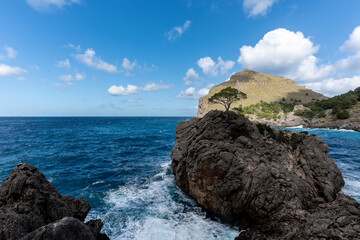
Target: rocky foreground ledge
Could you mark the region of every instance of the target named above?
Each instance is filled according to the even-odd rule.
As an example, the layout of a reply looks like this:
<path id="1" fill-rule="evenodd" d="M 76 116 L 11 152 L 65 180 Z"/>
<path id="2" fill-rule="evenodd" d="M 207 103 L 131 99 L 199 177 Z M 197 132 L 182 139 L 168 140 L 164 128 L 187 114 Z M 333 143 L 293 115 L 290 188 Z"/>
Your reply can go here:
<path id="1" fill-rule="evenodd" d="M 180 123 L 176 129 L 176 142 L 171 154 L 173 171 L 176 183 L 182 190 L 197 200 L 200 205 L 227 221 L 237 225 L 241 230 L 240 235 L 236 239 L 360 239 L 360 204 L 352 198 L 340 192 L 344 182 L 341 172 L 328 154 L 329 148 L 324 142 L 314 135 L 273 129 L 261 124 L 255 124 L 244 117 L 230 114 L 228 121 L 223 111 L 211 111 L 202 118 L 194 118 L 189 121 Z"/>
<path id="2" fill-rule="evenodd" d="M 11 171 L 9 177 L 3 181 L 0 190 L 0 240 L 80 240 L 105 240 L 109 239 L 105 234 L 99 233 L 103 225 L 100 219 L 94 220 L 83 223 L 91 207 L 86 200 L 80 199 L 75 199 L 70 196 L 62 196 L 50 182 L 46 180 L 45 176 L 32 165 L 24 163 L 20 163 Z"/>

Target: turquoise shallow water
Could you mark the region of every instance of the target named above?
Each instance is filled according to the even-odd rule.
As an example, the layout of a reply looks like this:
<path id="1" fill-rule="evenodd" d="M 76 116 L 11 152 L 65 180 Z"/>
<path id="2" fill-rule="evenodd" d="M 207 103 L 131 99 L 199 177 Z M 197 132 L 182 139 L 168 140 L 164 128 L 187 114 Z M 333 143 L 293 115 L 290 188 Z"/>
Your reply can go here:
<path id="1" fill-rule="evenodd" d="M 190 118 L 91 117 L 87 118 L 68 117 L 64 118 L 0 118 L 0 179 L 7 177 L 11 169 L 19 162 L 26 162 L 37 166 L 56 187 L 60 193 L 87 199 L 92 207 L 89 218 L 100 217 L 105 223 L 103 230 L 113 239 L 208 239 L 233 239 L 238 233 L 237 229 L 221 223 L 204 212 L 193 200 L 185 195 L 175 186 L 170 167 L 170 155 L 175 139 L 175 127 L 181 121 Z M 330 153 L 343 173 L 346 183 L 344 192 L 360 200 L 360 132 L 341 131 L 294 128 L 293 131 L 308 131 L 317 135 L 330 145 Z"/>

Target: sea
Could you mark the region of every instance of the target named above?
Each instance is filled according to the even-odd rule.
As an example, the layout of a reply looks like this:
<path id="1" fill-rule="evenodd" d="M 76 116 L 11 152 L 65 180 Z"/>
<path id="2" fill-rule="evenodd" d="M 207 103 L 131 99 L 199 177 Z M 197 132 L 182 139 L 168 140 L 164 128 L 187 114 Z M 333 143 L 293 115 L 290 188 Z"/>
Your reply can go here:
<path id="1" fill-rule="evenodd" d="M 0 179 L 5 179 L 18 162 L 30 163 L 38 168 L 57 189 L 63 195 L 68 195 L 88 200 L 92 208 L 88 215 L 87 219 L 101 218 L 104 223 L 103 231 L 112 239 L 185 240 L 234 239 L 239 233 L 238 229 L 222 222 L 215 217 L 207 213 L 191 198 L 185 194 L 175 185 L 172 173 L 170 154 L 175 141 L 175 126 L 182 121 L 191 119 L 189 117 L 0 117 Z M 360 201 L 360 133 L 351 131 L 320 129 L 306 129 L 296 126 L 292 131 L 307 131 L 320 137 L 329 145 L 331 155 L 342 172 L 346 183 L 342 191 Z"/>

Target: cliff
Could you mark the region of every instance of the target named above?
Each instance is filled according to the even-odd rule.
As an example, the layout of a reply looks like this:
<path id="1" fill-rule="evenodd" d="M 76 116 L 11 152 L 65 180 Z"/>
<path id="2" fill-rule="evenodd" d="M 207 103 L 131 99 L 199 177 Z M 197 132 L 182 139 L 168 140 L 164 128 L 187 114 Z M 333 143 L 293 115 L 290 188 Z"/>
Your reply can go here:
<path id="1" fill-rule="evenodd" d="M 51 184 L 37 168 L 29 164 L 19 163 L 11 172 L 8 178 L 3 181 L 0 190 L 0 239 L 3 240 L 70 240 L 105 240 L 109 239 L 106 235 L 99 233 L 103 225 L 100 219 L 96 220 L 91 220 L 85 223 L 83 223 L 90 209 L 90 205 L 86 200 L 80 199 L 75 199 L 70 196 L 62 196 Z"/>
<path id="2" fill-rule="evenodd" d="M 231 107 L 238 107 L 239 105 L 246 106 L 260 102 L 261 100 L 267 102 L 279 102 L 283 100 L 288 103 L 295 103 L 295 101 L 304 104 L 319 99 L 319 100 L 326 99 L 326 97 L 302 86 L 297 85 L 294 81 L 283 77 L 279 77 L 253 71 L 247 69 L 232 75 L 229 81 L 220 84 L 215 86 L 210 90 L 209 94 L 199 99 L 199 103 L 197 117 L 203 117 L 208 112 L 212 110 L 223 110 L 223 106 L 216 104 L 209 104 L 208 100 L 212 95 L 229 86 L 237 89 L 247 94 L 247 99 L 236 102 Z"/>
<path id="3" fill-rule="evenodd" d="M 176 184 L 185 192 L 197 200 L 200 205 L 224 219 L 240 227 L 241 233 L 237 239 L 354 239 L 360 237 L 360 204 L 355 200 L 341 193 L 341 189 L 344 184 L 342 175 L 335 163 L 328 154 L 328 146 L 316 136 L 305 133 L 293 133 L 289 131 L 275 130 L 265 125 L 253 123 L 243 116 L 231 113 L 228 119 L 222 111 L 211 111 L 202 118 L 194 118 L 189 121 L 180 123 L 176 129 L 176 142 L 171 154 L 172 166 Z"/>

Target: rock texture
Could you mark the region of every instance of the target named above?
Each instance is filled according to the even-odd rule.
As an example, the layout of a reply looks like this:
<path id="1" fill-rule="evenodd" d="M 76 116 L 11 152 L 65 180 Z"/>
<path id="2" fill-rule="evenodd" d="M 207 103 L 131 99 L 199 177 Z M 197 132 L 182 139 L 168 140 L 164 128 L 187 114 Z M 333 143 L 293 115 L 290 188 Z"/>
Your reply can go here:
<path id="1" fill-rule="evenodd" d="M 70 196 L 61 196 L 59 192 L 48 182 L 43 174 L 37 170 L 37 168 L 29 164 L 23 163 L 19 163 L 10 173 L 9 177 L 3 181 L 0 190 L 0 240 L 31 239 L 79 239 L 77 240 L 86 239 L 108 239 L 106 235 L 100 233 L 101 227 L 94 229 L 95 224 L 87 224 L 83 223 L 91 207 L 86 200 L 80 199 L 75 199 Z"/>
<path id="2" fill-rule="evenodd" d="M 256 125 L 244 117 L 230 113 L 228 122 L 224 113 L 220 111 L 211 111 L 201 119 L 194 118 L 187 122 L 180 123 L 176 129 L 176 142 L 171 155 L 172 165 L 176 183 L 181 189 L 194 198 L 206 209 L 229 221 L 238 225 L 243 230 L 237 239 L 351 239 L 360 238 L 360 205 L 353 199 L 339 192 L 344 184 L 341 172 L 328 154 L 328 146 L 316 136 L 305 133 L 293 133 L 289 131 L 275 130 L 260 124 Z"/>

